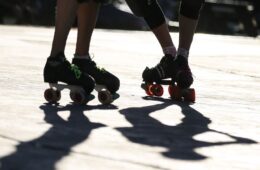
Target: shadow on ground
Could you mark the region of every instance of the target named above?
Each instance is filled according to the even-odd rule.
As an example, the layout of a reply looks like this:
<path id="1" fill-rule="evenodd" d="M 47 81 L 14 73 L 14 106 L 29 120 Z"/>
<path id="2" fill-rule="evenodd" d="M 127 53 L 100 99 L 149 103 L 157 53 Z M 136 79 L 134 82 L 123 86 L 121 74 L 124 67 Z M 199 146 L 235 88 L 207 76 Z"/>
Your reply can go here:
<path id="1" fill-rule="evenodd" d="M 94 109 L 116 109 L 116 107 L 112 105 L 108 106 L 87 106 L 71 105 L 63 106 L 48 104 L 40 105 L 40 109 L 42 109 L 45 117 L 44 118 L 45 122 L 52 125 L 52 126 L 48 131 L 38 138 L 27 142 L 20 142 L 20 144 L 16 146 L 16 151 L 9 155 L 0 159 L 0 170 L 35 170 L 33 169 L 41 170 L 52 170 L 56 169 L 55 164 L 65 156 L 71 153 L 71 148 L 76 145 L 86 140 L 90 134 L 92 130 L 106 126 L 102 124 L 90 122 L 88 118 L 84 115 L 84 111 Z M 58 112 L 69 111 L 70 113 L 68 120 L 62 119 L 58 114 Z"/>
<path id="2" fill-rule="evenodd" d="M 178 102 L 173 103 L 173 101 L 169 99 L 147 97 L 143 99 L 150 100 L 154 100 L 162 102 L 155 105 L 143 107 L 134 107 L 120 110 L 119 112 L 124 115 L 127 121 L 132 124 L 133 127 L 121 128 L 117 128 L 129 141 L 140 144 L 152 146 L 157 146 L 167 148 L 167 152 L 162 153 L 165 157 L 182 160 L 202 160 L 207 158 L 207 157 L 196 152 L 195 150 L 199 148 L 232 144 L 252 144 L 257 143 L 250 139 L 240 137 L 236 136 L 223 132 L 217 131 L 208 127 L 211 122 L 211 120 L 198 111 L 192 108 L 188 103 Z M 150 114 L 156 111 L 164 109 L 169 106 L 174 105 L 172 104 L 178 105 L 181 109 L 184 116 L 181 123 L 175 126 L 169 126 L 164 124 L 150 116 Z M 232 141 L 213 142 L 209 142 L 199 141 L 193 138 L 196 135 L 201 134 L 207 132 L 212 132 L 224 135 L 233 139 Z"/>
<path id="3" fill-rule="evenodd" d="M 217 131 L 208 127 L 211 122 L 211 120 L 198 111 L 192 108 L 189 104 L 180 102 L 174 102 L 170 99 L 154 98 L 143 98 L 149 100 L 155 100 L 161 102 L 161 103 L 149 106 L 141 107 L 135 107 L 123 109 L 119 111 L 133 127 L 129 127 L 115 128 L 120 132 L 131 142 L 152 146 L 158 146 L 166 148 L 166 152 L 160 153 L 164 156 L 168 158 L 184 160 L 202 160 L 208 158 L 205 156 L 200 154 L 195 151 L 197 148 L 235 144 L 252 144 L 257 143 L 250 139 L 236 136 L 223 132 Z M 33 140 L 25 142 L 21 142 L 16 147 L 16 151 L 15 152 L 0 159 L 0 169 L 3 170 L 26 170 L 30 169 L 45 170 L 54 170 L 56 163 L 69 154 L 74 153 L 71 148 L 87 140 L 92 130 L 93 130 L 106 126 L 100 123 L 90 122 L 88 118 L 85 116 L 84 111 L 95 109 L 117 109 L 117 107 L 113 105 L 104 106 L 100 105 L 96 106 L 87 106 L 71 105 L 63 106 L 48 104 L 44 104 L 39 107 L 43 110 L 45 122 L 53 126 L 41 136 Z M 184 116 L 181 123 L 175 126 L 169 126 L 164 124 L 150 116 L 150 114 L 156 111 L 164 109 L 174 104 L 177 105 L 182 109 L 182 113 Z M 210 142 L 199 141 L 193 138 L 194 136 L 207 132 L 212 132 L 224 135 L 233 139 L 232 141 Z M 70 113 L 68 120 L 65 120 L 58 115 L 64 111 L 69 111 Z"/>

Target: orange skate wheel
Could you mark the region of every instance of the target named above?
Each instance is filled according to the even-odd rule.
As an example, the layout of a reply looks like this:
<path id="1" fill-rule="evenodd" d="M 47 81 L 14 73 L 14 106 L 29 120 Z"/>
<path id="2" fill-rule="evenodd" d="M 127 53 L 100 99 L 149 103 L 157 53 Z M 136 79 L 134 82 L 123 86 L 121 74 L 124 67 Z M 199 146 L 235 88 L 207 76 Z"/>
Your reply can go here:
<path id="1" fill-rule="evenodd" d="M 153 84 L 155 85 L 152 85 L 150 89 L 152 93 L 156 96 L 161 97 L 163 95 L 164 91 L 162 86 L 158 84 Z"/>
<path id="2" fill-rule="evenodd" d="M 188 93 L 184 96 L 184 100 L 186 101 L 193 102 L 194 104 L 195 100 L 195 91 L 192 87 L 192 89 L 188 89 L 187 92 Z"/>
<path id="3" fill-rule="evenodd" d="M 173 88 L 174 86 L 173 85 L 169 85 L 168 88 L 168 92 L 171 97 L 173 94 Z"/>
<path id="4" fill-rule="evenodd" d="M 145 91 L 148 96 L 153 96 L 154 95 L 151 89 L 153 85 L 149 84 L 147 84 L 145 89 L 147 89 Z"/>
<path id="5" fill-rule="evenodd" d="M 176 86 L 168 87 L 171 89 L 169 89 L 171 92 L 171 98 L 174 100 L 182 100 L 182 96 L 181 89 L 180 88 Z"/>

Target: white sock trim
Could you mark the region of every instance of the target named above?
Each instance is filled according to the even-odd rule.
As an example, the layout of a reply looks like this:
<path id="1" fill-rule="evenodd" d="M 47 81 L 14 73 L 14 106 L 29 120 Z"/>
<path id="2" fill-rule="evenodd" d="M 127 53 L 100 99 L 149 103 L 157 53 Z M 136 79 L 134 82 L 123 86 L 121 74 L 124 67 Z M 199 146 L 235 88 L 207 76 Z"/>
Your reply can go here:
<path id="1" fill-rule="evenodd" d="M 163 52 L 166 56 L 166 54 L 172 55 L 174 58 L 176 55 L 176 48 L 173 46 L 167 46 L 169 47 L 165 47 L 163 48 Z"/>
<path id="2" fill-rule="evenodd" d="M 81 55 L 74 54 L 74 58 L 77 59 L 89 59 L 87 60 L 91 59 L 91 58 L 89 54 L 80 56 Z"/>
<path id="3" fill-rule="evenodd" d="M 189 50 L 182 48 L 178 48 L 177 55 L 180 55 L 188 59 L 189 54 Z"/>

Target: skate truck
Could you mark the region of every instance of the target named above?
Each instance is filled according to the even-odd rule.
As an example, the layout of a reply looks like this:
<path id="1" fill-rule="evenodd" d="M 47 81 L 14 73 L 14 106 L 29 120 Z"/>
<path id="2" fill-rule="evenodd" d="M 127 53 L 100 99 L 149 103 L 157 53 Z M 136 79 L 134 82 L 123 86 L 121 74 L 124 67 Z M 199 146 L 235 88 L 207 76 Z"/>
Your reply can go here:
<path id="1" fill-rule="evenodd" d="M 94 97 L 95 96 L 86 94 L 85 90 L 80 86 L 63 84 L 49 83 L 49 88 L 45 90 L 44 94 L 45 100 L 51 103 L 57 103 L 61 98 L 61 91 L 65 89 L 71 90 L 70 91 L 70 97 L 72 101 L 76 104 L 86 104 L 91 100 L 94 98 Z M 120 96 L 117 94 L 111 94 L 109 90 L 103 85 L 97 85 L 96 84 L 95 89 L 98 93 L 98 99 L 101 104 L 111 104 L 114 100 L 118 98 Z"/>

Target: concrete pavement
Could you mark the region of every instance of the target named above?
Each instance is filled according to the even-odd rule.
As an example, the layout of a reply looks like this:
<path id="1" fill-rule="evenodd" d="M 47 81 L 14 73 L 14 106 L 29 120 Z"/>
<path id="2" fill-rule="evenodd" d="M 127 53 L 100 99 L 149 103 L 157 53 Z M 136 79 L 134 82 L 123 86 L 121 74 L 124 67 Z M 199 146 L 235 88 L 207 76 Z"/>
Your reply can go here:
<path id="1" fill-rule="evenodd" d="M 255 170 L 260 169 L 259 155 L 260 151 L 260 66 L 260 38 L 239 37 L 201 34 L 196 34 L 191 51 L 190 64 L 195 77 L 193 86 L 196 90 L 197 99 L 195 104 L 190 104 L 171 101 L 167 93 L 161 98 L 147 98 L 144 91 L 140 88 L 141 80 L 141 74 L 145 66 L 153 66 L 158 63 L 162 55 L 161 50 L 154 36 L 149 32 L 133 32 L 113 30 L 95 30 L 90 52 L 94 54 L 94 59 L 99 65 L 116 74 L 121 79 L 120 98 L 111 105 L 107 106 L 101 106 L 96 97 L 85 106 L 76 106 L 71 103 L 68 90 L 63 93 L 59 106 L 47 105 L 42 94 L 48 85 L 43 83 L 42 70 L 50 51 L 53 32 L 53 28 L 31 27 L 0 26 L 0 76 L 0 170 L 69 170 L 74 169 L 81 170 L 123 170 L 175 170 L 198 169 Z M 67 43 L 66 53 L 68 60 L 73 56 L 76 38 L 76 30 L 72 30 Z M 178 34 L 172 33 L 173 40 L 177 44 Z"/>

